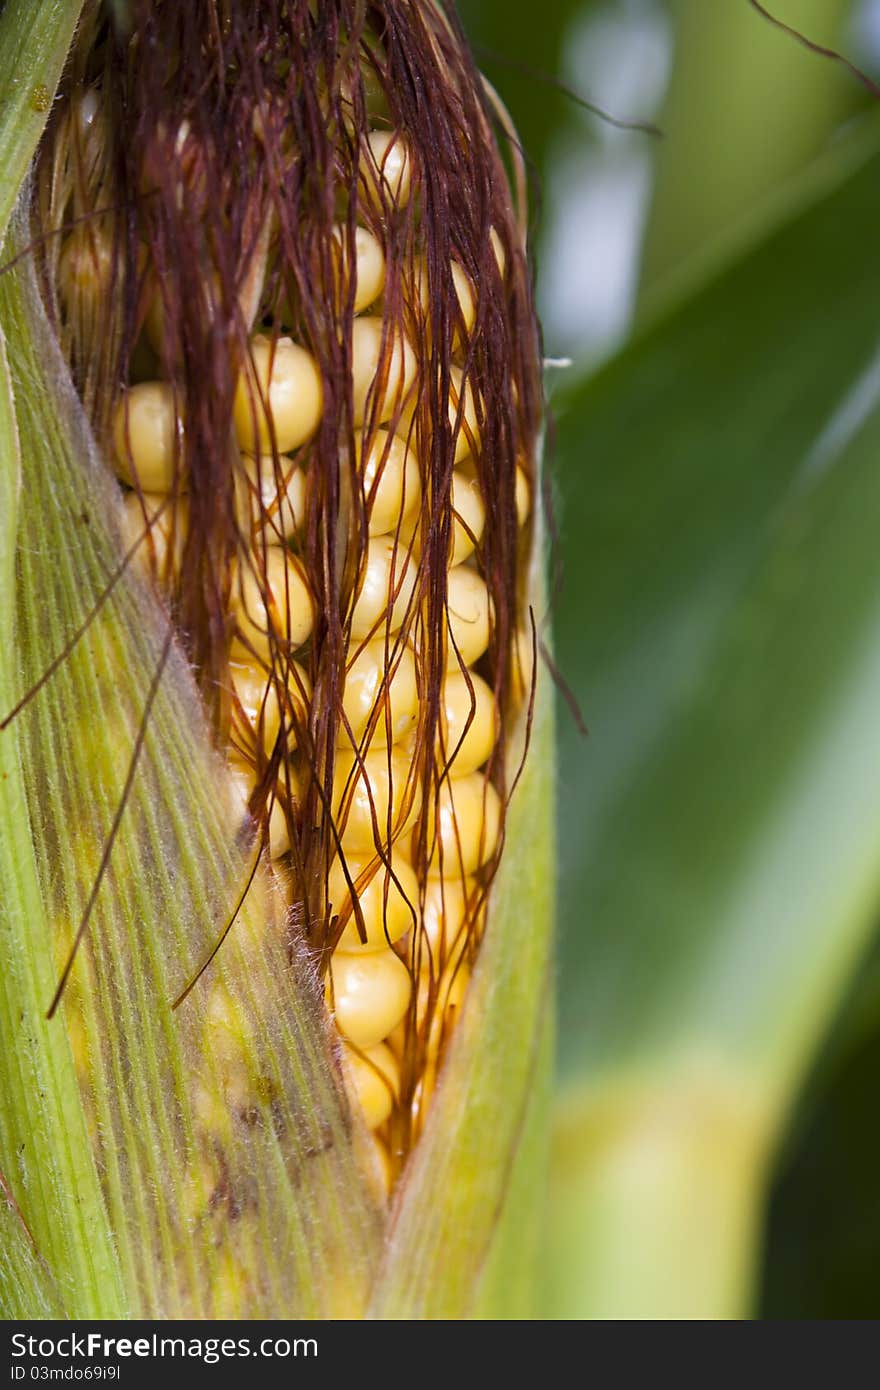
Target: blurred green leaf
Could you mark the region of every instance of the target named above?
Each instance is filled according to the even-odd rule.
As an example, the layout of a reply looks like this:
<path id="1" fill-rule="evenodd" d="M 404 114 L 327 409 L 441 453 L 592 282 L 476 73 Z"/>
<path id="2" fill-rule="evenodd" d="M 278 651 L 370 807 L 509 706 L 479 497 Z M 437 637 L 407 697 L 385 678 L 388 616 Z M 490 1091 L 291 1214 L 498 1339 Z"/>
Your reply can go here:
<path id="1" fill-rule="evenodd" d="M 810 52 L 762 18 L 745 0 L 679 0 L 672 6 L 675 19 L 675 55 L 669 91 L 661 121 L 666 137 L 657 151 L 656 179 L 642 267 L 643 289 L 659 289 L 695 252 L 727 240 L 757 208 L 777 200 L 781 189 L 820 153 L 836 126 L 865 96 L 853 77 L 834 64 Z M 836 47 L 843 42 L 852 0 L 794 0 L 775 5 L 771 2 L 767 8 L 818 43 Z"/>
<path id="2" fill-rule="evenodd" d="M 880 1066 L 880 1030 L 876 1028 L 877 954 L 874 950 L 869 989 L 873 994 L 874 1032 L 850 1032 L 849 1017 L 854 1010 L 863 1026 L 867 1001 L 860 988 L 846 1003 L 840 1022 L 847 1037 L 836 1037 L 831 1059 L 824 1057 L 798 1110 L 797 1120 L 781 1155 L 770 1201 L 759 1315 L 770 1319 L 877 1318 L 880 1308 L 877 1253 L 880 1248 L 880 1192 L 876 1178 L 880 1161 L 880 1130 L 876 1100 L 878 1070 Z"/>
<path id="3" fill-rule="evenodd" d="M 575 18 L 590 8 L 590 0 L 554 0 L 553 6 L 547 6 L 538 24 L 532 7 L 503 0 L 459 0 L 458 9 L 470 43 L 474 46 L 479 66 L 497 89 L 512 113 L 523 148 L 534 170 L 541 174 L 554 133 L 571 114 L 572 102 L 552 84 L 559 76 L 564 38 Z"/>
<path id="4" fill-rule="evenodd" d="M 21 182 L 27 170 L 40 135 L 46 123 L 61 72 L 84 0 L 7 0 L 0 8 L 0 169 L 4 170 L 0 190 L 0 246 L 3 240 Z"/>
<path id="5" fill-rule="evenodd" d="M 557 620 L 559 664 L 584 705 L 592 735 L 588 747 L 562 722 L 562 1063 L 576 1088 L 563 1124 L 557 1230 L 564 1233 L 566 1311 L 651 1315 L 651 1306 L 692 1316 L 742 1312 L 753 1251 L 749 1215 L 762 1194 L 765 1164 L 798 1085 L 873 926 L 880 882 L 880 746 L 874 732 L 880 692 L 880 553 L 874 529 L 880 509 L 880 302 L 871 229 L 880 218 L 880 161 L 874 156 L 852 176 L 562 403 L 558 455 L 563 475 L 566 585 Z M 709 1249 L 718 1267 L 684 1256 Z M 667 1215 L 647 1228 L 663 1199 Z"/>

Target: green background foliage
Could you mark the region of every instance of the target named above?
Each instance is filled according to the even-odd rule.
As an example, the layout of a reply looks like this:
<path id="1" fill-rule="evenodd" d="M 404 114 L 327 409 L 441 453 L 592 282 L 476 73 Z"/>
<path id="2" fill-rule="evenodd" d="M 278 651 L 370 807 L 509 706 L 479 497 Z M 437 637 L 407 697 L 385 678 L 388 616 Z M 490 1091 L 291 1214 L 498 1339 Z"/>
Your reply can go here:
<path id="1" fill-rule="evenodd" d="M 564 581 L 553 609 L 558 663 L 590 726 L 585 741 L 560 702 L 560 1096 L 551 1212 L 548 1310 L 563 1316 L 877 1316 L 880 1227 L 874 1085 L 880 1048 L 880 976 L 873 939 L 880 885 L 880 641 L 878 284 L 873 246 L 880 207 L 879 116 L 863 85 L 765 23 L 746 1 L 557 3 L 536 27 L 531 7 L 463 0 L 461 9 L 488 73 L 511 108 L 545 194 L 535 241 L 548 356 L 574 348 L 574 369 L 550 375 L 557 435 L 549 466 L 560 520 L 558 556 Z M 599 367 L 588 301 L 582 339 L 557 325 L 554 277 L 569 278 L 575 298 L 584 265 L 548 266 L 560 218 L 583 216 L 583 243 L 592 247 L 601 204 L 578 203 L 578 184 L 628 166 L 632 153 L 651 172 L 635 235 L 608 215 L 601 239 L 612 259 L 615 237 L 633 237 L 630 295 L 615 326 L 621 351 Z M 871 49 L 862 42 L 878 7 L 839 0 L 776 0 L 777 17 L 870 67 Z M 620 117 L 658 119 L 663 140 L 600 125 L 521 64 L 555 76 Z M 668 79 L 662 99 L 643 55 L 646 28 L 667 45 Z"/>

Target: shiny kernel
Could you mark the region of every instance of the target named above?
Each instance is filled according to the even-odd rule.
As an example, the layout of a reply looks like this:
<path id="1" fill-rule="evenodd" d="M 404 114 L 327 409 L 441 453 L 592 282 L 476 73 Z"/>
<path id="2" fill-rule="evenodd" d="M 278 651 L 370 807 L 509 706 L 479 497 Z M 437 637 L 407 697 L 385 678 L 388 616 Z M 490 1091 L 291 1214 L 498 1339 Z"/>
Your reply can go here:
<path id="1" fill-rule="evenodd" d="M 497 846 L 501 819 L 501 803 L 497 792 L 481 773 L 475 772 L 460 778 L 445 779 L 440 786 L 437 801 L 437 829 L 429 873 L 451 876 L 457 873 L 465 875 L 473 874 L 491 858 Z"/>
<path id="2" fill-rule="evenodd" d="M 515 498 L 518 526 L 523 527 L 528 518 L 531 508 L 531 486 L 526 471 L 522 466 L 518 465 L 516 470 L 515 489 Z"/>
<path id="3" fill-rule="evenodd" d="M 377 316 L 362 316 L 352 323 L 352 384 L 354 425 L 359 426 L 369 419 L 375 424 L 382 424 L 400 414 L 416 377 L 417 361 L 412 348 L 401 329 L 388 325 L 386 330 L 383 319 Z"/>
<path id="4" fill-rule="evenodd" d="M 476 305 L 473 284 L 463 268 L 454 259 L 450 264 L 451 280 L 458 307 L 453 323 L 453 348 L 459 348 L 464 337 L 470 334 L 475 321 Z M 426 330 L 430 335 L 433 318 L 427 263 L 425 257 L 417 257 L 413 265 L 411 294 L 414 302 L 413 307 L 418 306 Z"/>
<path id="5" fill-rule="evenodd" d="M 365 565 L 359 582 L 351 619 L 351 639 L 357 641 L 378 633 L 394 633 L 402 625 L 412 604 L 417 577 L 417 565 L 403 543 L 392 536 L 374 538 L 369 541 Z"/>
<path id="6" fill-rule="evenodd" d="M 479 452 L 480 436 L 475 393 L 469 377 L 465 379 L 461 370 L 452 366 L 449 370 L 449 394 L 447 411 L 450 429 L 455 439 L 454 463 L 458 464 Z M 414 390 L 408 397 L 401 413 L 399 422 L 395 427 L 400 436 L 416 439 L 413 423 L 418 405 L 416 392 Z M 463 403 L 459 421 L 459 404 L 463 392 Z"/>
<path id="7" fill-rule="evenodd" d="M 515 701 L 520 702 L 530 698 L 536 675 L 536 652 L 532 629 L 523 627 L 518 630 L 514 639 L 511 661 L 512 693 Z"/>
<path id="8" fill-rule="evenodd" d="M 457 566 L 469 557 L 482 538 L 486 519 L 485 507 L 478 480 L 459 469 L 453 470 L 451 493 L 453 520 L 452 554 L 449 562 L 451 567 Z"/>
<path id="9" fill-rule="evenodd" d="M 64 243 L 59 259 L 58 280 L 62 297 L 68 310 L 84 302 L 93 310 L 105 299 L 112 284 L 113 268 L 113 245 L 109 237 L 94 227 L 75 227 Z"/>
<path id="10" fill-rule="evenodd" d="M 232 584 L 232 598 L 239 631 L 243 639 L 252 645 L 258 657 L 269 660 L 272 654 L 272 639 L 283 647 L 286 643 L 295 650 L 309 638 L 314 624 L 314 606 L 304 567 L 298 560 L 283 548 L 269 547 L 264 556 L 255 554 L 237 564 Z"/>
<path id="11" fill-rule="evenodd" d="M 448 577 L 447 606 L 450 638 L 447 659 L 449 667 L 458 668 L 460 661 L 466 666 L 472 666 L 486 650 L 489 642 L 491 623 L 491 602 L 486 584 L 477 571 L 466 564 L 450 570 Z"/>
<path id="12" fill-rule="evenodd" d="M 467 676 L 459 670 L 449 670 L 444 682 L 441 727 L 443 759 L 450 764 L 451 775 L 457 778 L 474 771 L 488 760 L 498 739 L 500 724 L 495 696 L 487 682 L 473 672 L 468 672 Z"/>
<path id="13" fill-rule="evenodd" d="M 383 213 L 396 205 L 401 208 L 408 201 L 411 189 L 412 163 L 408 142 L 399 132 L 377 130 L 370 133 L 365 142 L 360 181 L 362 190 L 370 204 L 378 211 Z"/>
<path id="14" fill-rule="evenodd" d="M 256 458 L 243 455 L 241 472 L 236 481 L 239 525 L 246 536 L 263 530 L 268 544 L 281 544 L 298 536 L 304 526 L 306 505 L 306 472 L 282 454 L 276 463 L 271 454 L 264 454 Z"/>
<path id="15" fill-rule="evenodd" d="M 142 491 L 165 493 L 172 492 L 182 467 L 183 423 L 175 404 L 175 394 L 172 386 L 164 382 L 155 381 L 136 384 L 125 391 L 115 411 L 113 423 L 113 438 L 117 476 L 131 485 L 138 484 Z"/>
<path id="16" fill-rule="evenodd" d="M 403 962 L 389 949 L 382 951 L 355 954 L 337 953 L 332 957 L 328 987 L 328 1001 L 333 1009 L 337 1026 L 342 1035 L 361 1048 L 371 1048 L 386 1038 L 405 1015 L 410 999 L 412 986 L 409 973 Z"/>
<path id="17" fill-rule="evenodd" d="M 358 763 L 353 756 L 340 751 L 337 756 L 334 776 L 333 807 L 344 852 L 358 854 L 371 854 L 378 845 L 387 849 L 390 842 L 403 835 L 412 824 L 418 812 L 416 772 L 409 758 L 398 750 L 367 752 Z"/>
<path id="18" fill-rule="evenodd" d="M 463 396 L 462 417 L 456 441 L 455 456 L 456 464 L 469 455 L 477 453 L 479 448 L 479 430 L 475 395 L 470 379 L 464 380 L 462 372 L 456 368 L 450 368 L 450 389 L 449 412 L 450 427 L 454 430 L 459 409 L 459 403 Z"/>
<path id="19" fill-rule="evenodd" d="M 399 1089 L 400 1073 L 398 1063 L 388 1047 L 380 1043 L 362 1053 L 346 1047 L 345 1051 L 348 1075 L 368 1127 L 372 1130 L 378 1128 L 388 1119 Z"/>
<path id="20" fill-rule="evenodd" d="M 237 741 L 243 738 L 244 746 L 251 749 L 258 740 L 267 757 L 271 755 L 276 743 L 281 721 L 280 706 L 276 681 L 271 680 L 267 671 L 256 664 L 251 659 L 240 663 L 230 663 L 230 679 L 233 692 L 241 708 L 233 707 L 233 739 Z"/>
<path id="21" fill-rule="evenodd" d="M 363 227 L 356 227 L 354 235 L 354 313 L 360 313 L 374 303 L 382 293 L 385 281 L 385 258 L 383 248 L 377 237 Z M 338 277 L 338 297 L 340 306 L 346 302 L 350 287 L 350 246 L 348 232 L 344 226 L 338 224 L 333 231 L 334 256 L 336 273 Z"/>
<path id="22" fill-rule="evenodd" d="M 505 250 L 500 235 L 494 227 L 490 229 L 489 238 L 494 258 L 500 275 L 503 280 L 505 278 L 507 266 L 507 259 Z"/>
<path id="23" fill-rule="evenodd" d="M 369 725 L 370 729 L 369 745 L 372 749 L 402 742 L 417 724 L 419 698 L 416 661 L 411 648 L 395 644 L 394 640 L 387 641 L 384 635 L 369 641 L 359 650 L 349 665 L 346 674 L 342 708 L 349 727 L 340 726 L 339 739 L 341 743 L 359 746 Z"/>
<path id="24" fill-rule="evenodd" d="M 360 910 L 367 940 L 361 941 L 354 912 L 350 917 L 337 945 L 337 951 L 361 953 L 385 948 L 413 928 L 418 912 L 419 885 L 414 871 L 402 854 L 395 854 L 390 871 L 382 861 L 347 856 L 346 865 Z M 352 901 L 341 859 L 336 858 L 331 865 L 328 880 L 328 897 L 331 916 L 350 909 Z"/>
<path id="25" fill-rule="evenodd" d="M 426 1051 L 428 1062 L 436 1061 L 441 1045 L 448 1043 L 463 1008 L 471 973 L 465 963 L 459 958 L 451 960 L 443 971 L 439 980 L 434 982 L 431 1018 L 426 1040 Z M 431 973 L 424 970 L 419 978 L 417 990 L 417 1016 L 420 1022 L 426 1015 L 431 996 Z"/>
<path id="26" fill-rule="evenodd" d="M 315 432 L 320 422 L 323 406 L 323 388 L 319 368 L 311 353 L 287 337 L 274 342 L 259 334 L 252 340 L 249 357 L 236 389 L 233 414 L 237 440 L 243 451 L 252 455 L 272 453 L 273 439 L 279 453 L 287 453 L 305 443 Z"/>
<path id="27" fill-rule="evenodd" d="M 417 513 L 421 497 L 421 489 L 418 462 L 413 452 L 401 438 L 381 429 L 369 435 L 357 430 L 354 441 L 357 461 L 363 484 L 364 504 L 367 511 L 369 536 L 378 536 L 391 533 L 403 535 Z"/>
<path id="28" fill-rule="evenodd" d="M 167 494 L 128 492 L 123 499 L 123 541 L 127 552 L 136 546 L 131 561 L 162 584 L 170 587 L 179 577 L 188 528 L 188 505 L 185 498 L 174 500 Z"/>
<path id="29" fill-rule="evenodd" d="M 229 760 L 228 769 L 232 786 L 234 804 L 248 814 L 248 803 L 255 784 L 255 771 L 253 767 L 232 755 Z M 276 798 L 271 804 L 269 811 L 269 851 L 271 858 L 278 859 L 290 849 L 290 839 L 287 818 L 280 800 Z"/>
<path id="30" fill-rule="evenodd" d="M 287 747 L 296 747 L 298 732 L 307 726 L 312 690 L 312 683 L 308 672 L 300 662 L 292 660 L 281 665 L 282 681 L 272 681 L 277 710 L 283 710 Z M 239 692 L 239 697 L 248 712 L 249 726 L 254 730 L 262 693 L 270 683 L 271 673 L 268 666 L 257 662 L 240 640 L 234 639 L 231 645 L 229 657 L 232 680 L 237 687 L 239 669 L 253 673 L 253 683 L 248 690 L 248 699 L 241 698 L 245 692 Z M 274 745 L 274 739 L 267 751 Z"/>
<path id="31" fill-rule="evenodd" d="M 473 879 L 461 876 L 453 871 L 453 866 L 449 866 L 443 876 L 430 876 L 426 883 L 422 922 L 422 928 L 430 954 L 422 946 L 421 961 L 423 969 L 429 959 L 435 970 L 463 939 L 465 922 L 473 908 L 478 891 Z"/>

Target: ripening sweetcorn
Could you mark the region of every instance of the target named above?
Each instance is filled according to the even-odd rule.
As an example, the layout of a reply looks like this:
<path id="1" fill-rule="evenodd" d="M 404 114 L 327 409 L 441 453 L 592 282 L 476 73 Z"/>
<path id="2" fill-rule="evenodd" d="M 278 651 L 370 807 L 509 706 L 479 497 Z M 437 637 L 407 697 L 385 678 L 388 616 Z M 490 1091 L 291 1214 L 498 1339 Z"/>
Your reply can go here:
<path id="1" fill-rule="evenodd" d="M 311 948 L 340 1041 L 339 1064 L 389 1172 L 397 1176 L 422 1129 L 483 934 L 511 785 L 505 740 L 527 705 L 533 676 L 524 596 L 540 400 L 537 345 L 521 238 L 485 98 L 444 11 L 426 0 L 387 0 L 369 15 L 353 0 L 290 4 L 281 62 L 267 62 L 247 81 L 232 60 L 216 93 L 224 119 L 176 75 L 137 58 L 137 46 L 181 43 L 164 8 L 142 2 L 121 64 L 109 60 L 103 43 L 84 61 L 44 149 L 38 208 L 49 225 L 77 224 L 45 264 L 47 288 L 73 372 L 119 486 L 123 549 L 161 591 L 195 671 L 230 778 L 229 831 L 273 863 L 288 899 L 289 920 Z M 223 1026 L 227 1103 L 247 1108 L 248 1039 Z M 408 44 L 422 65 L 442 73 L 436 106 L 392 79 Z M 205 1128 L 218 1131 L 216 1096 L 197 1103 Z M 215 1037 L 230 1008 L 219 998 L 207 1006 Z M 84 244 L 78 220 L 100 229 L 100 249 Z M 110 112 L 136 112 L 130 131 L 115 129 Z M 318 61 L 334 71 L 333 83 L 312 78 Z M 213 989 L 210 965 L 195 988 Z"/>

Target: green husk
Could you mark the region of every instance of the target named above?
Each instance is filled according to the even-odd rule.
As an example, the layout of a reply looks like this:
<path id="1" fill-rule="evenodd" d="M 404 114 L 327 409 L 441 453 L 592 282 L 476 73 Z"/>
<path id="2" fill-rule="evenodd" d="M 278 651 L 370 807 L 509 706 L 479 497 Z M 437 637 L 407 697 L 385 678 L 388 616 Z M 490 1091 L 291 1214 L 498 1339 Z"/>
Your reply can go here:
<path id="1" fill-rule="evenodd" d="M 6 0 L 0 15 L 0 165 L 4 177 L 0 185 L 0 247 L 3 242 L 19 189 L 47 120 L 52 101 L 83 5 L 83 0 Z"/>
<path id="2" fill-rule="evenodd" d="M 559 434 L 559 457 L 571 459 L 566 522 L 579 544 L 569 552 L 566 580 L 579 601 L 559 610 L 559 662 L 589 707 L 592 741 L 589 778 L 570 777 L 567 792 L 569 926 L 563 937 L 562 1062 L 571 1093 L 560 1126 L 552 1228 L 560 1309 L 573 1316 L 747 1316 L 769 1171 L 797 1094 L 836 1009 L 876 930 L 880 882 L 880 769 L 875 721 L 880 695 L 880 568 L 874 521 L 880 507 L 880 382 L 873 246 L 865 231 L 880 218 L 876 124 L 871 121 L 830 182 L 826 173 L 775 235 L 634 342 L 587 385 L 573 389 Z M 562 765 L 573 764 L 576 737 L 563 729 Z M 587 930 L 580 925 L 582 903 L 591 903 Z"/>
<path id="3" fill-rule="evenodd" d="M 59 1319 L 63 1314 L 63 1302 L 46 1266 L 41 1260 L 14 1204 L 4 1193 L 0 1184 L 0 1249 L 2 1253 L 2 1280 L 4 1317 L 8 1319 Z"/>

